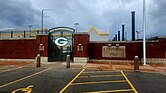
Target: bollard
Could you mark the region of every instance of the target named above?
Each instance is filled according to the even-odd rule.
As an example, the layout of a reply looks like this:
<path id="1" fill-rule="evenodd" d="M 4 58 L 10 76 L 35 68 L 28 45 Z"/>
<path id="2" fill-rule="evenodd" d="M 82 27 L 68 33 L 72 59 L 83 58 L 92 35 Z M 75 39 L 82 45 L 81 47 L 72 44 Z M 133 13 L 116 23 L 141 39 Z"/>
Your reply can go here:
<path id="1" fill-rule="evenodd" d="M 40 58 L 40 54 L 37 54 L 37 55 L 36 59 L 37 57 L 37 62 L 36 67 L 40 67 L 40 63 L 41 59 Z"/>
<path id="2" fill-rule="evenodd" d="M 66 58 L 66 68 L 70 68 L 70 55 L 67 55 Z"/>
<path id="3" fill-rule="evenodd" d="M 135 56 L 134 59 L 134 71 L 139 71 L 139 60 L 138 56 Z"/>

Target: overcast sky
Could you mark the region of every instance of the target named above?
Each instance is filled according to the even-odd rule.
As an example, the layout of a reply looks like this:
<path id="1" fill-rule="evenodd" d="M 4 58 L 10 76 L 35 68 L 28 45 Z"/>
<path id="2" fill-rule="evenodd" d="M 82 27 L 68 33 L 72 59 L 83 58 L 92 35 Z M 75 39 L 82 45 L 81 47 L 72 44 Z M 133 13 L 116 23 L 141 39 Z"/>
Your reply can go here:
<path id="1" fill-rule="evenodd" d="M 131 39 L 131 11 L 135 11 L 136 13 L 136 30 L 141 31 L 142 29 L 142 15 L 143 0 L 0 0 L 0 29 L 13 28 L 28 29 L 28 25 L 33 25 L 33 28 L 41 28 L 41 10 L 44 9 L 51 9 L 47 11 L 44 11 L 44 27 L 50 29 L 54 27 L 63 26 L 68 26 L 74 28 L 75 28 L 74 23 L 77 22 L 79 23 L 78 30 L 80 31 L 84 31 L 88 30 L 92 26 L 102 31 L 110 31 L 111 40 L 115 34 L 116 34 L 118 30 L 121 30 L 121 25 L 125 23 L 125 30 L 127 33 L 128 39 Z M 166 0 L 146 0 L 147 14 L 147 31 L 146 35 L 149 37 L 159 35 L 166 35 L 165 26 L 166 28 Z M 140 33 L 140 37 L 142 36 Z"/>

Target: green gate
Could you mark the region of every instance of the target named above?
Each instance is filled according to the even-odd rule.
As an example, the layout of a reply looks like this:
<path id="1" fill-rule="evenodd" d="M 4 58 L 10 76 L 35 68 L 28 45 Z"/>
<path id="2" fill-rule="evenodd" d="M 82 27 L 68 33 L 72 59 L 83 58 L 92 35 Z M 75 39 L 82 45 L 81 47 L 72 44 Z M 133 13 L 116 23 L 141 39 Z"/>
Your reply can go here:
<path id="1" fill-rule="evenodd" d="M 75 31 L 73 28 L 67 27 L 55 27 L 57 28 L 53 28 L 49 30 L 49 49 L 48 47 L 49 51 L 48 60 L 51 61 L 64 61 L 66 60 L 66 56 L 69 54 L 71 58 L 72 62 L 73 61 L 73 57 L 74 53 L 73 44 L 74 41 L 72 40 L 74 39 L 73 36 L 73 35 Z"/>

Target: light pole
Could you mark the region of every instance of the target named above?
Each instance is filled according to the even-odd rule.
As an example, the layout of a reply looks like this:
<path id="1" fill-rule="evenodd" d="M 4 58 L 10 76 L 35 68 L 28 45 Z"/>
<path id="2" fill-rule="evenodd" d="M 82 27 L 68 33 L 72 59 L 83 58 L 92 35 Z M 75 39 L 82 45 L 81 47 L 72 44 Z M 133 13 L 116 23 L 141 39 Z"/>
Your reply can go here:
<path id="1" fill-rule="evenodd" d="M 43 25 L 44 21 L 43 22 L 44 15 L 44 11 L 51 10 L 49 9 L 42 9 L 42 33 L 40 34 L 43 34 L 43 26 L 44 24 Z"/>
<path id="2" fill-rule="evenodd" d="M 79 25 L 79 23 L 74 23 L 75 26 L 76 24 L 76 34 L 77 32 L 77 25 Z"/>
<path id="3" fill-rule="evenodd" d="M 127 32 L 125 32 L 125 41 L 127 41 Z"/>
<path id="4" fill-rule="evenodd" d="M 33 25 L 28 25 L 28 26 L 30 29 L 30 38 L 31 36 L 31 27 L 32 29 Z"/>
<path id="5" fill-rule="evenodd" d="M 143 0 L 143 60 L 144 64 L 142 65 L 146 65 L 146 36 L 145 38 L 146 34 L 145 36 L 146 32 L 146 4 L 145 0 Z"/>

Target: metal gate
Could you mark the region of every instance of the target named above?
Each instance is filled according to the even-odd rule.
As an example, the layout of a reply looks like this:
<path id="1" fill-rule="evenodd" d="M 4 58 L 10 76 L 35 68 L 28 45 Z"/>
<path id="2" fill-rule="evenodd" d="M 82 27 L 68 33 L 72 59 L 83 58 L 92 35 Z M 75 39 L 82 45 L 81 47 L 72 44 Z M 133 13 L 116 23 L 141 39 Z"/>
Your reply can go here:
<path id="1" fill-rule="evenodd" d="M 57 28 L 53 28 L 49 30 L 49 49 L 48 47 L 49 51 L 48 60 L 51 61 L 65 61 L 66 59 L 66 55 L 68 55 L 69 54 L 71 58 L 72 62 L 73 60 L 73 54 L 74 54 L 73 50 L 74 52 L 73 47 L 73 35 L 75 31 L 73 28 L 67 27 L 55 27 Z"/>

